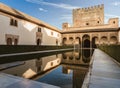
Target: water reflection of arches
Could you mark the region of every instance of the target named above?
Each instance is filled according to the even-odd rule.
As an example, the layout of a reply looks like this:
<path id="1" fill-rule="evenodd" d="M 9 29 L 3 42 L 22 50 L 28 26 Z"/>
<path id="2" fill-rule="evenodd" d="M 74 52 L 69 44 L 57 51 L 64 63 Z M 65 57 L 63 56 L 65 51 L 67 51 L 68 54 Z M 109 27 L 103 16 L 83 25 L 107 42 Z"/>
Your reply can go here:
<path id="1" fill-rule="evenodd" d="M 7 45 L 12 45 L 12 38 L 7 38 Z"/>
<path id="2" fill-rule="evenodd" d="M 110 44 L 117 44 L 117 37 L 115 36 L 111 36 L 110 39 Z"/>
<path id="3" fill-rule="evenodd" d="M 82 37 L 83 42 L 82 43 L 82 47 L 85 48 L 90 48 L 90 36 L 86 34 Z"/>
<path id="4" fill-rule="evenodd" d="M 81 54 L 80 52 L 75 52 L 75 60 L 80 60 Z"/>
<path id="5" fill-rule="evenodd" d="M 98 46 L 96 46 L 98 43 L 98 36 L 97 38 L 96 36 L 92 38 L 92 48 L 96 48 Z"/>
<path id="6" fill-rule="evenodd" d="M 63 59 L 67 59 L 67 55 L 64 53 L 62 53 L 62 55 Z"/>
<path id="7" fill-rule="evenodd" d="M 107 44 L 108 42 L 108 40 L 106 36 L 102 36 L 100 40 L 101 42 L 101 44 Z"/>
<path id="8" fill-rule="evenodd" d="M 83 49 L 82 52 L 82 56 L 83 54 L 82 59 L 84 63 L 89 63 L 90 62 L 91 54 L 91 50 L 89 49 Z"/>
<path id="9" fill-rule="evenodd" d="M 73 65 L 77 64 L 81 64 L 81 53 L 76 51 L 71 51 L 73 52 L 66 52 L 62 54 L 63 59 L 62 60 L 62 64 L 69 64 Z"/>
<path id="10" fill-rule="evenodd" d="M 63 42 L 63 46 L 64 44 L 65 46 L 67 39 L 65 36 L 62 41 Z"/>

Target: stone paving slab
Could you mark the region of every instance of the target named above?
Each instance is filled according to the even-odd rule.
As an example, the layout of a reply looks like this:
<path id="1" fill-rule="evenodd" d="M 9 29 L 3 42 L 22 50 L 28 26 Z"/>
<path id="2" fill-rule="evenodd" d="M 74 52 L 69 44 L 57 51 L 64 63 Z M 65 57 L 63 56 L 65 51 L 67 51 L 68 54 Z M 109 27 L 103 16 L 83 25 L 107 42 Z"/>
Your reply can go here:
<path id="1" fill-rule="evenodd" d="M 98 49 L 96 49 L 93 55 L 94 60 L 93 62 L 91 74 L 89 86 L 89 88 L 120 88 L 120 66 L 116 63 L 114 62 L 113 58 L 108 55 L 100 50 Z"/>
<path id="2" fill-rule="evenodd" d="M 29 80 L 30 79 L 25 79 L 23 78 L 10 75 L 2 73 L 0 73 L 0 88 L 61 88 L 56 86 L 55 86 L 43 83 L 35 81 Z"/>

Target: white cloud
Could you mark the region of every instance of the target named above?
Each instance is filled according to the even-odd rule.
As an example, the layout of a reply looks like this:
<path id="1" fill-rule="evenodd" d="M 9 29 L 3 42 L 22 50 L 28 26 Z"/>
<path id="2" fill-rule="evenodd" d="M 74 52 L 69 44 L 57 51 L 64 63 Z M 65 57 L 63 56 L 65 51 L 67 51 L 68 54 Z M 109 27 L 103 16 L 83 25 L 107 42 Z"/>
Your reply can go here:
<path id="1" fill-rule="evenodd" d="M 39 8 L 40 11 L 46 12 L 48 11 L 42 8 Z"/>
<path id="2" fill-rule="evenodd" d="M 120 24 L 120 16 L 111 14 L 105 14 L 105 23 L 108 23 L 109 18 L 119 18 L 119 26 Z"/>
<path id="3" fill-rule="evenodd" d="M 72 14 L 65 14 L 63 15 L 59 18 L 62 23 L 66 22 L 70 24 L 72 24 Z"/>
<path id="4" fill-rule="evenodd" d="M 67 14 L 63 15 L 59 18 L 63 20 L 65 19 L 70 20 L 72 20 L 72 15 L 70 14 Z"/>
<path id="5" fill-rule="evenodd" d="M 119 6 L 120 5 L 120 1 L 115 1 L 117 2 L 113 2 L 112 5 L 117 6 Z"/>
<path id="6" fill-rule="evenodd" d="M 41 4 L 51 6 L 58 8 L 60 8 L 70 10 L 77 8 L 81 8 L 77 6 L 68 5 L 70 4 L 58 3 L 57 4 L 55 3 L 47 2 L 43 0 L 25 0 L 28 2 L 39 4 Z"/>
<path id="7" fill-rule="evenodd" d="M 113 18 L 117 17 L 120 18 L 120 16 L 111 14 L 105 14 L 105 17 L 109 18 Z"/>

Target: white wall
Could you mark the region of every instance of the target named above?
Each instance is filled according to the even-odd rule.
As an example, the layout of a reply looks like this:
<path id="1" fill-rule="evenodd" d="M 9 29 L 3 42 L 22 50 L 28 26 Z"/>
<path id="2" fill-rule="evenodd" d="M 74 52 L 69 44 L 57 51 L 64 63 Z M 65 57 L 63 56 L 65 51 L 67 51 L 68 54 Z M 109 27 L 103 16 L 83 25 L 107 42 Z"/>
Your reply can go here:
<path id="1" fill-rule="evenodd" d="M 18 23 L 18 27 L 12 26 L 10 24 L 10 17 L 5 16 L 0 14 L 0 45 L 6 45 L 6 41 L 5 36 L 7 34 L 17 35 L 19 36 L 19 40 L 18 45 L 36 45 L 36 32 L 38 31 L 38 27 L 37 25 L 23 20 L 17 19 Z M 52 30 L 46 28 L 42 28 L 42 45 L 56 45 L 56 39 L 60 40 L 59 41 L 59 45 L 60 45 L 61 39 L 61 35 L 59 32 L 59 37 L 57 36 L 58 32 Z M 49 35 L 51 34 L 51 31 L 53 31 L 54 36 L 53 34 L 53 36 Z"/>
<path id="2" fill-rule="evenodd" d="M 47 28 L 43 28 L 42 33 L 43 33 L 42 40 L 42 44 L 45 45 L 56 45 L 56 39 L 58 39 L 58 45 L 62 44 L 61 43 L 61 34 L 58 32 L 51 30 Z M 51 35 L 51 32 L 53 32 L 53 35 Z M 59 37 L 58 35 L 59 33 Z"/>

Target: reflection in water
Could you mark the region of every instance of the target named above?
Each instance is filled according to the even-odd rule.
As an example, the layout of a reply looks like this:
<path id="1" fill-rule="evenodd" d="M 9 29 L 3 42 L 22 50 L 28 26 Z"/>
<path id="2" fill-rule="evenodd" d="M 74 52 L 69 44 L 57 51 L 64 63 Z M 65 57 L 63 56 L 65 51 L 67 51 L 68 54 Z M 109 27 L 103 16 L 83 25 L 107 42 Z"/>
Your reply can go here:
<path id="1" fill-rule="evenodd" d="M 84 63 L 89 63 L 90 62 L 91 54 L 91 50 L 89 49 L 83 49 L 82 52 L 82 58 Z"/>
<path id="2" fill-rule="evenodd" d="M 30 60 L 26 59 L 28 60 L 14 62 L 5 64 L 0 64 L 0 69 L 2 72 L 14 75 L 19 76 L 26 78 L 31 78 L 38 81 L 43 82 L 54 85 L 59 86 L 62 88 L 79 88 L 81 87 L 86 73 L 88 69 L 89 64 L 92 53 L 92 50 L 87 50 L 87 49 L 85 50 L 72 51 L 61 53 L 63 54 L 57 54 L 44 57 L 40 57 L 34 58 Z M 80 51 L 82 52 L 79 52 Z"/>

